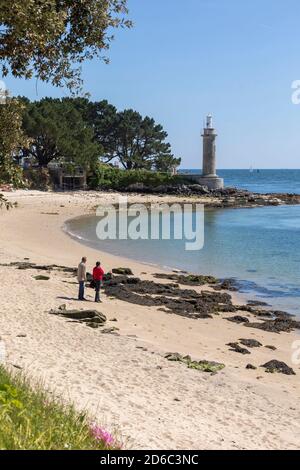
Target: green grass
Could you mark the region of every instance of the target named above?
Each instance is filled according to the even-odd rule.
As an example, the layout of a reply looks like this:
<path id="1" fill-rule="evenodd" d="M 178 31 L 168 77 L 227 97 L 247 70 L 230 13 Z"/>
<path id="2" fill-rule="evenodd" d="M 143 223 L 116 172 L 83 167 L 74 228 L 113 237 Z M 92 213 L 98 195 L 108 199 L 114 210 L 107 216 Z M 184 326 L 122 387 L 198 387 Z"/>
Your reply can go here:
<path id="1" fill-rule="evenodd" d="M 120 447 L 117 443 L 108 445 L 101 439 L 93 437 L 90 422 L 86 414 L 77 412 L 72 405 L 67 405 L 50 397 L 40 386 L 32 387 L 27 379 L 21 374 L 12 374 L 0 365 L 0 449 L 11 450 L 94 450 L 115 449 Z"/>

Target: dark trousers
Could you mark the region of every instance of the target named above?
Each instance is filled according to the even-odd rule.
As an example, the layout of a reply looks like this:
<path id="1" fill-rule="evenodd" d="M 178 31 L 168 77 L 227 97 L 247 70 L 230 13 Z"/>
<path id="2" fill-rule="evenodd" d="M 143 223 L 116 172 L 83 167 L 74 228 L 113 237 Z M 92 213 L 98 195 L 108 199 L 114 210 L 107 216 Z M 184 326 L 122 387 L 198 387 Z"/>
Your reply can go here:
<path id="1" fill-rule="evenodd" d="M 95 283 L 95 302 L 98 302 L 100 299 L 100 293 L 101 281 L 96 281 L 98 280 L 94 281 Z"/>
<path id="2" fill-rule="evenodd" d="M 78 298 L 79 300 L 83 300 L 84 298 L 84 293 L 85 283 L 84 281 L 80 281 L 79 284 L 79 291 Z"/>

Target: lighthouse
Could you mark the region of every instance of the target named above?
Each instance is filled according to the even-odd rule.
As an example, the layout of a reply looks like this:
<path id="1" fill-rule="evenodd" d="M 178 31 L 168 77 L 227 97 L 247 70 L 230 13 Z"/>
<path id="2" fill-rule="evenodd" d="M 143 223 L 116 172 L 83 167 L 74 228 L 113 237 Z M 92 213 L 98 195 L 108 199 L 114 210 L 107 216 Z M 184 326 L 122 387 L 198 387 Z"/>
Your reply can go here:
<path id="1" fill-rule="evenodd" d="M 205 126 L 202 135 L 203 141 L 203 171 L 202 176 L 207 177 L 217 177 L 216 170 L 216 141 L 217 135 L 215 130 L 213 126 L 212 116 L 213 115 L 209 114 L 206 119 L 206 128 Z"/>
<path id="2" fill-rule="evenodd" d="M 202 174 L 198 174 L 186 175 L 189 179 L 195 183 L 205 186 L 210 190 L 223 189 L 224 187 L 224 180 L 221 178 L 219 178 L 216 172 L 216 144 L 217 134 L 215 129 L 213 125 L 213 119 L 210 113 L 206 118 L 202 135 L 203 143 L 203 155 L 202 170 Z"/>

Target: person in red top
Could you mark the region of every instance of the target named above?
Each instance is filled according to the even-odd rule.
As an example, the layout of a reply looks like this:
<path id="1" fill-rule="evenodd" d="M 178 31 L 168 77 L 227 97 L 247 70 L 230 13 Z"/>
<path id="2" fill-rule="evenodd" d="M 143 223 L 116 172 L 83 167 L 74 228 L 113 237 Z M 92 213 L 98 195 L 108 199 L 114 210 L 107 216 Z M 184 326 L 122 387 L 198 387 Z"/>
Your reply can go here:
<path id="1" fill-rule="evenodd" d="M 101 263 L 98 261 L 96 264 L 96 265 L 93 270 L 93 278 L 95 285 L 95 292 L 96 290 L 95 298 L 95 302 L 99 303 L 100 301 L 101 303 L 100 295 L 100 291 L 101 283 L 102 279 L 103 281 L 104 271 L 101 266 Z"/>

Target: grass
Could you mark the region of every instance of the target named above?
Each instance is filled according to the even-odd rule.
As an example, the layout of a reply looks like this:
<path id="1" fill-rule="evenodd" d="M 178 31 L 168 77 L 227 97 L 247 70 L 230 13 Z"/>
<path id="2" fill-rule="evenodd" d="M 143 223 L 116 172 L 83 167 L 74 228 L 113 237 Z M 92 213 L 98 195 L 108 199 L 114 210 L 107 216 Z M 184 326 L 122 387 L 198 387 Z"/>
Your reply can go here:
<path id="1" fill-rule="evenodd" d="M 13 374 L 0 365 L 0 450 L 106 450 L 121 448 L 115 438 L 98 426 L 91 424 L 86 414 L 77 412 L 72 405 L 67 405 L 50 397 L 40 386 L 32 387 L 28 380 L 21 374 Z"/>

